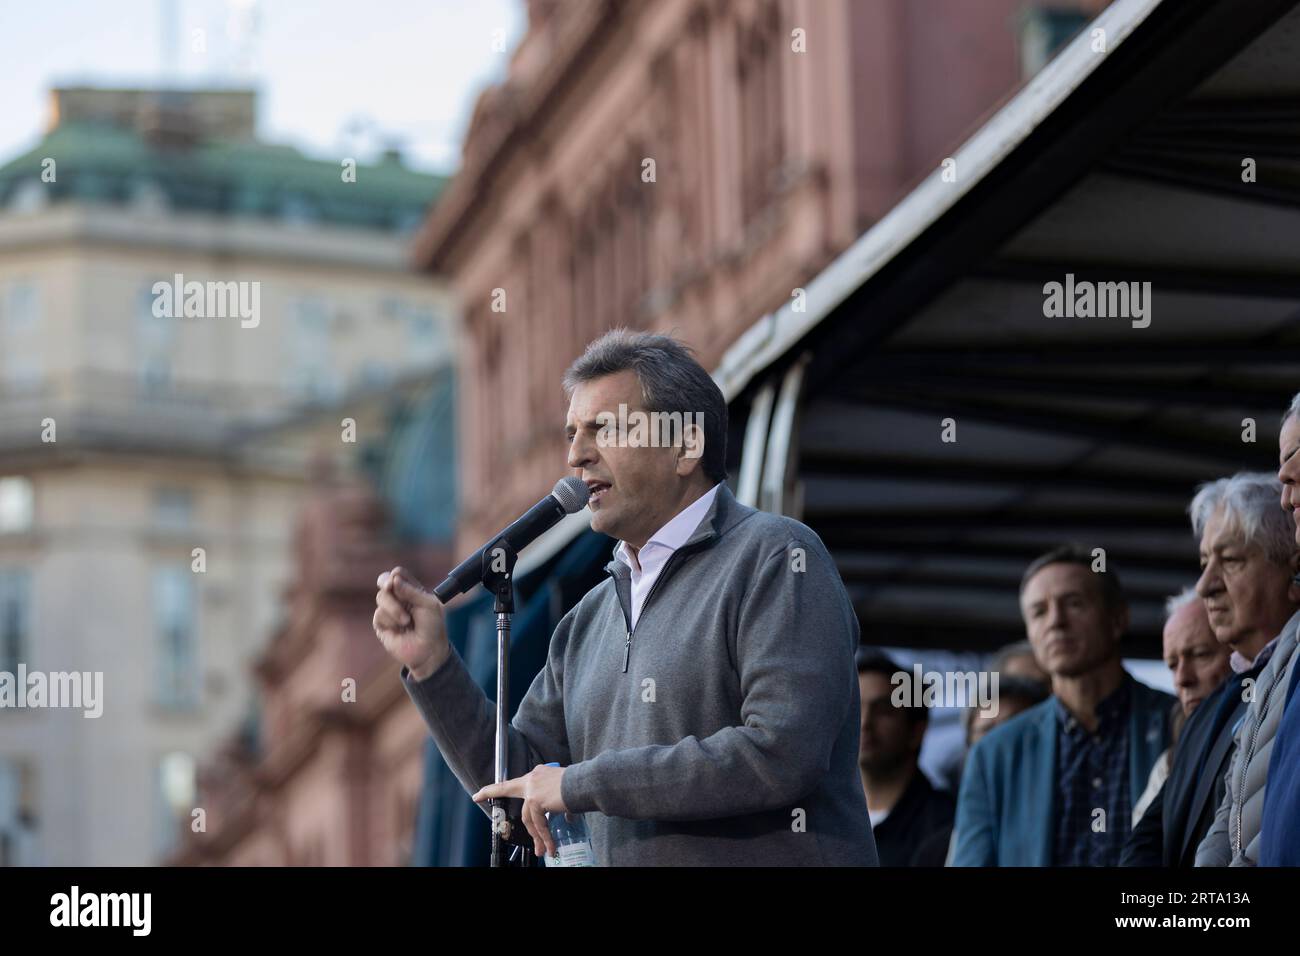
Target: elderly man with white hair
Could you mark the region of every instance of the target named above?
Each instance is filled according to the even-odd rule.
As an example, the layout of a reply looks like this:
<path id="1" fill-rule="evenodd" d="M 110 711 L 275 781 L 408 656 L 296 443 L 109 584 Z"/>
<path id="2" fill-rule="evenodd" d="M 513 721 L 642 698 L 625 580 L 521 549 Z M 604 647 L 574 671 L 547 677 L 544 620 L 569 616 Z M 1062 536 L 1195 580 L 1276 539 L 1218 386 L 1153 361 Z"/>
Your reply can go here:
<path id="1" fill-rule="evenodd" d="M 1133 809 L 1133 827 L 1137 830 L 1145 814 L 1159 793 L 1170 773 L 1174 749 L 1181 735 L 1185 722 L 1202 702 L 1218 690 L 1231 671 L 1229 664 L 1230 649 L 1218 642 L 1208 620 L 1203 602 L 1193 587 L 1188 587 L 1166 601 L 1166 620 L 1162 634 L 1163 654 L 1170 671 L 1178 701 L 1171 716 L 1173 743 L 1161 756 L 1152 769 L 1147 788 Z"/>
<path id="2" fill-rule="evenodd" d="M 1245 716 L 1251 694 L 1265 667 L 1288 633 L 1294 635 L 1300 591 L 1292 582 L 1295 547 L 1290 523 L 1278 505 L 1282 485 L 1268 473 L 1242 473 L 1202 485 L 1189 505 L 1192 527 L 1199 540 L 1202 574 L 1196 586 L 1216 642 L 1227 650 L 1233 674 L 1191 711 L 1175 748 L 1169 777 L 1125 845 L 1120 865 L 1182 867 L 1200 863 L 1197 850 L 1214 824 L 1218 809 L 1227 797 L 1227 775 L 1237 739 L 1235 732 Z M 1247 831 L 1259 830 L 1256 811 Z"/>
<path id="3" fill-rule="evenodd" d="M 1238 690 L 1228 683 L 1227 697 L 1215 702 L 1207 701 L 1201 709 L 1234 714 L 1241 710 L 1240 697 L 1248 701 L 1243 718 L 1230 717 L 1234 740 L 1223 793 L 1211 828 L 1196 850 L 1196 866 L 1251 866 L 1260 862 L 1260 835 L 1270 757 L 1283 712 L 1287 688 L 1296 660 L 1295 650 L 1300 629 L 1300 587 L 1294 580 L 1297 570 L 1297 534 L 1290 516 L 1279 507 L 1265 508 L 1252 520 L 1231 517 L 1225 505 L 1219 505 L 1205 523 L 1200 555 L 1205 571 L 1198 585 L 1218 637 L 1235 630 L 1233 665 L 1238 674 L 1248 661 L 1255 680 Z M 1267 562 L 1255 561 L 1252 575 L 1249 552 L 1239 542 L 1252 530 L 1265 533 Z M 1281 441 L 1294 443 L 1300 427 L 1294 403 L 1284 420 Z M 1275 504 L 1287 501 L 1281 480 L 1270 477 L 1266 485 Z M 1250 622 L 1239 612 L 1239 601 L 1246 596 L 1262 613 Z M 1263 483 L 1261 477 L 1251 475 L 1251 489 Z M 1236 489 L 1230 486 L 1225 503 Z"/>

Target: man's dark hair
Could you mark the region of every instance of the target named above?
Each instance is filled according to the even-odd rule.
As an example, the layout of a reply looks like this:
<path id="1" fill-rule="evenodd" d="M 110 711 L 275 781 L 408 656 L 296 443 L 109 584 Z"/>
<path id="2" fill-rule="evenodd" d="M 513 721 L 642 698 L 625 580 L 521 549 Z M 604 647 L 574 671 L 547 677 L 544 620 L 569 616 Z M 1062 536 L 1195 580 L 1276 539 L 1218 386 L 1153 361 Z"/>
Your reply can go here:
<path id="1" fill-rule="evenodd" d="M 716 482 L 726 481 L 726 448 L 728 429 L 728 408 L 722 392 L 707 371 L 695 360 L 689 347 L 670 336 L 615 328 L 592 342 L 566 372 L 562 385 L 570 397 L 577 385 L 628 370 L 634 371 L 640 383 L 643 401 L 647 411 L 699 416 L 703 422 L 704 446 L 701 465 L 704 474 Z"/>
<path id="2" fill-rule="evenodd" d="M 1072 543 L 1056 547 L 1035 559 L 1026 569 L 1022 577 L 1019 593 L 1022 598 L 1029 582 L 1038 572 L 1049 565 L 1062 563 L 1079 565 L 1090 571 L 1092 577 L 1097 584 L 1104 602 L 1109 610 L 1118 611 L 1125 607 L 1127 603 L 1123 593 L 1118 574 L 1108 566 L 1106 572 L 1092 572 L 1094 557 L 1091 551 L 1082 545 Z"/>
<path id="3" fill-rule="evenodd" d="M 882 675 L 892 687 L 894 674 L 902 672 L 911 678 L 912 674 L 882 651 L 864 646 L 860 646 L 856 656 L 858 674 L 869 673 Z M 928 706 L 922 701 L 921 706 L 911 706 L 909 698 L 909 705 L 902 708 L 913 723 L 928 721 Z"/>

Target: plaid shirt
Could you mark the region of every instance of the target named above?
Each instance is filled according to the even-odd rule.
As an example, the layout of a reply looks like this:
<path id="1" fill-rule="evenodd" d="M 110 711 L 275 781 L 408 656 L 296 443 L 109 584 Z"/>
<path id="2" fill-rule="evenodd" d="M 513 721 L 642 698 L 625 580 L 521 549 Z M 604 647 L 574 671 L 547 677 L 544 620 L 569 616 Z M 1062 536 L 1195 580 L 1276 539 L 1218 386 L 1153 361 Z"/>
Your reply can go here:
<path id="1" fill-rule="evenodd" d="M 1054 859 L 1055 866 L 1116 866 L 1131 828 L 1131 813 L 1128 766 L 1130 728 L 1129 723 L 1132 678 L 1126 674 L 1118 689 L 1097 705 L 1096 712 L 1098 724 L 1096 733 L 1090 734 L 1057 698 L 1057 819 Z M 1097 808 L 1105 810 L 1104 829 L 1099 829 L 1102 822 L 1093 820 Z"/>

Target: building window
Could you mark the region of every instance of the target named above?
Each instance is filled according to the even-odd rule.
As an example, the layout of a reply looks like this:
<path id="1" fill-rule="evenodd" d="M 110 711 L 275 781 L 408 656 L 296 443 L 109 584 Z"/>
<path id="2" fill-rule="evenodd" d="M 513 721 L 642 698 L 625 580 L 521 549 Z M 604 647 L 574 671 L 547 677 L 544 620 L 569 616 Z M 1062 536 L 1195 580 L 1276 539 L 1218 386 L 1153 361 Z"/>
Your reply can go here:
<path id="1" fill-rule="evenodd" d="M 411 364 L 425 366 L 434 363 L 445 351 L 438 321 L 433 311 L 426 307 L 412 306 L 408 312 L 407 357 Z"/>
<path id="2" fill-rule="evenodd" d="M 146 356 L 142 362 L 139 372 L 139 378 L 141 389 L 145 394 L 155 395 L 166 391 L 171 382 L 171 362 L 168 357 L 156 356 Z"/>
<path id="3" fill-rule="evenodd" d="M 329 305 L 319 298 L 304 298 L 297 301 L 293 308 L 292 340 L 288 343 L 289 359 L 286 365 L 287 385 L 292 392 L 307 402 L 322 403 L 337 397 L 338 390 L 332 357 Z"/>
<path id="4" fill-rule="evenodd" d="M 190 754 L 178 751 L 165 754 L 157 763 L 155 783 L 156 822 L 155 851 L 159 860 L 164 859 L 177 849 L 181 827 L 190 819 L 196 796 L 196 767 L 194 759 Z"/>
<path id="5" fill-rule="evenodd" d="M 1046 65 L 1059 49 L 1069 42 L 1091 19 L 1090 15 L 1080 9 L 1065 6 L 1061 7 L 1042 7 L 1027 9 L 1020 16 L 1020 49 L 1022 74 L 1025 80 L 1035 75 Z"/>
<path id="6" fill-rule="evenodd" d="M 31 600 L 30 573 L 23 569 L 0 569 L 0 671 L 15 673 L 19 664 L 26 661 L 29 650 Z"/>
<path id="7" fill-rule="evenodd" d="M 137 353 L 141 358 L 137 370 L 140 389 L 147 394 L 156 394 L 164 391 L 171 385 L 174 347 L 177 320 L 175 316 L 156 316 L 153 311 L 157 297 L 153 291 L 153 283 L 146 283 L 137 294 L 136 321 Z M 180 315 L 182 303 L 173 303 L 173 313 Z"/>
<path id="8" fill-rule="evenodd" d="M 131 183 L 129 190 L 130 197 L 129 201 L 136 211 L 151 214 L 162 215 L 167 213 L 169 208 L 169 199 L 165 190 L 158 182 L 145 178 L 140 178 Z"/>
<path id="9" fill-rule="evenodd" d="M 47 185 L 39 182 L 34 179 L 26 179 L 18 185 L 10 196 L 9 201 L 9 209 L 16 213 L 31 213 L 43 209 L 48 203 Z"/>
<path id="10" fill-rule="evenodd" d="M 188 531 L 193 525 L 193 494 L 186 488 L 160 488 L 155 491 L 153 513 L 155 527 L 160 530 L 169 531 Z"/>
<path id="11" fill-rule="evenodd" d="M 404 325 L 406 339 L 404 355 L 407 364 L 428 366 L 444 354 L 446 347 L 443 337 L 443 324 L 441 315 L 431 306 L 388 295 L 379 301 L 379 315 L 386 321 Z"/>
<path id="12" fill-rule="evenodd" d="M 363 389 L 379 389 L 387 386 L 391 383 L 393 376 L 391 368 L 385 363 L 369 360 L 365 360 L 359 367 L 356 374 L 356 384 Z"/>
<path id="13" fill-rule="evenodd" d="M 0 298 L 0 361 L 6 385 L 13 391 L 30 391 L 38 388 L 43 379 L 42 344 L 40 340 L 41 308 L 39 288 L 34 280 L 22 279 L 10 283 Z"/>
<path id="14" fill-rule="evenodd" d="M 746 223 L 760 214 L 776 196 L 784 159 L 782 67 L 785 57 L 784 38 L 776 8 L 772 7 L 752 24 L 741 28 L 739 37 L 738 68 L 740 115 L 741 209 Z"/>
<path id="15" fill-rule="evenodd" d="M 39 325 L 40 313 L 40 304 L 38 287 L 33 280 L 19 280 L 10 284 L 5 308 L 6 329 L 11 332 L 25 331 L 34 329 Z"/>
<path id="16" fill-rule="evenodd" d="M 200 668 L 194 575 L 187 564 L 177 564 L 156 568 L 153 579 L 153 599 L 157 664 L 156 675 L 156 694 L 159 706 L 169 710 L 193 710 L 200 704 Z"/>
<path id="17" fill-rule="evenodd" d="M 30 530 L 33 524 L 34 514 L 33 488 L 29 479 L 17 476 L 0 477 L 0 534 L 18 533 Z"/>
<path id="18" fill-rule="evenodd" d="M 308 199 L 300 195 L 290 194 L 283 199 L 280 205 L 280 215 L 283 222 L 291 226 L 307 226 L 319 221 L 319 214 L 315 205 Z"/>

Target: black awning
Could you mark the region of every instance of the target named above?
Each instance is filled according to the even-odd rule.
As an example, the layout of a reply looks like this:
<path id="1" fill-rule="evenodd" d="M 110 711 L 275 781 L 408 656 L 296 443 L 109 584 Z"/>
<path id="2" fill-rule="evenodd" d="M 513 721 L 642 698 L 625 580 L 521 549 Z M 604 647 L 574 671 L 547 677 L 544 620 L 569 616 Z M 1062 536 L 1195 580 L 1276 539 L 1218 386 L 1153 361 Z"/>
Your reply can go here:
<path id="1" fill-rule="evenodd" d="M 1300 13 L 1294 2 L 1162 4 L 998 163 L 886 262 L 874 262 L 863 281 L 738 392 L 738 412 L 800 356 L 808 359 L 791 461 L 803 518 L 834 552 L 870 643 L 986 649 L 1023 636 L 1016 595 L 1022 569 L 1034 556 L 1065 540 L 1102 548 L 1131 596 L 1133 618 L 1128 655 L 1157 656 L 1164 600 L 1200 575 L 1186 509 L 1197 484 L 1243 470 L 1276 470 L 1278 420 L 1300 386 Z M 1116 308 L 1119 287 L 1102 289 L 1115 316 L 1050 315 L 1047 285 L 1072 289 L 1127 282 L 1136 297 L 1150 284 L 1149 314 Z M 955 424 L 955 441 L 943 441 L 946 418 Z"/>

